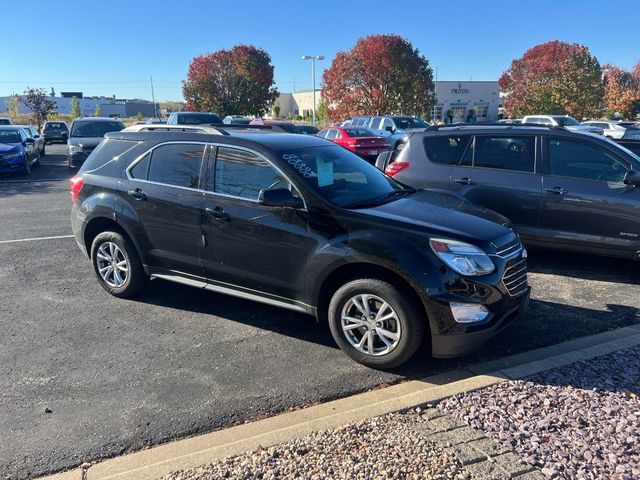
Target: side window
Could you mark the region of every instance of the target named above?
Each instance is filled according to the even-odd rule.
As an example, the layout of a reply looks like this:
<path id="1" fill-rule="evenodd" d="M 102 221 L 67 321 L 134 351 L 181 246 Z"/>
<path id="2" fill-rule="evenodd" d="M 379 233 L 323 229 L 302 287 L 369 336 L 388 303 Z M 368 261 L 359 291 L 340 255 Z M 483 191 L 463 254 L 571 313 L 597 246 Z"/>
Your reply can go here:
<path id="1" fill-rule="evenodd" d="M 198 188 L 200 177 L 200 170 L 205 146 L 197 144 L 167 144 L 159 147 L 153 150 L 151 157 L 148 176 L 149 181 L 182 187 L 194 188 Z"/>
<path id="2" fill-rule="evenodd" d="M 151 155 L 152 154 L 148 153 L 137 163 L 129 171 L 131 176 L 136 179 L 143 180 L 147 179 L 149 163 Z"/>
<path id="3" fill-rule="evenodd" d="M 394 127 L 394 125 L 393 121 L 389 118 L 384 118 L 381 124 L 380 130 L 384 130 L 388 127 Z"/>
<path id="4" fill-rule="evenodd" d="M 474 167 L 501 169 L 531 173 L 535 171 L 535 136 L 505 137 L 476 136 L 475 142 L 474 161 Z"/>
<path id="5" fill-rule="evenodd" d="M 326 138 L 328 131 L 326 130 L 322 130 L 324 131 L 319 132 L 317 136 L 318 136 L 322 138 Z"/>
<path id="6" fill-rule="evenodd" d="M 343 137 L 342 133 L 338 130 L 336 128 L 335 133 L 335 138 L 337 139 L 341 139 Z"/>
<path id="7" fill-rule="evenodd" d="M 24 142 L 29 136 L 24 129 L 19 129 L 19 133 L 21 138 L 21 141 Z"/>
<path id="8" fill-rule="evenodd" d="M 549 164 L 549 175 L 607 182 L 622 182 L 627 172 L 627 167 L 608 152 L 600 147 L 583 142 L 568 139 L 552 138 L 548 140 Z"/>
<path id="9" fill-rule="evenodd" d="M 277 187 L 290 188 L 289 182 L 266 161 L 253 153 L 238 149 L 226 147 L 219 147 L 215 164 L 214 183 L 214 192 L 256 201 L 260 191 L 264 189 Z"/>
<path id="10" fill-rule="evenodd" d="M 337 137 L 337 130 L 333 129 L 330 129 L 326 137 L 328 139 L 336 139 Z"/>
<path id="11" fill-rule="evenodd" d="M 439 164 L 451 165 L 455 165 L 459 163 L 469 143 L 471 137 L 468 135 L 452 135 L 448 136 L 440 136 L 424 137 L 424 144 L 427 156 L 431 162 Z"/>

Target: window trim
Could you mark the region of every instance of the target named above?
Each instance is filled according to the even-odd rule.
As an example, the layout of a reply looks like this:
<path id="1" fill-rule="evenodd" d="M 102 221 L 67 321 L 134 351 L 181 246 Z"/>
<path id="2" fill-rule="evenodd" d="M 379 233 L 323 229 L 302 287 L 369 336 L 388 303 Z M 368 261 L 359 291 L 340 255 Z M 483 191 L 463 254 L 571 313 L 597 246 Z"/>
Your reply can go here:
<path id="1" fill-rule="evenodd" d="M 134 181 L 180 189 L 198 192 L 203 192 L 202 185 L 202 171 L 205 157 L 208 157 L 208 148 L 210 144 L 208 142 L 196 141 L 166 141 L 153 146 L 134 159 L 125 170 L 125 173 L 129 181 Z M 154 150 L 162 146 L 171 145 L 174 144 L 204 145 L 203 157 L 201 161 L 200 170 L 199 187 L 197 188 L 187 187 L 147 180 Z M 133 177 L 130 171 L 136 165 L 148 154 L 152 154 L 150 160 L 147 170 L 147 179 L 141 179 Z"/>
<path id="2" fill-rule="evenodd" d="M 213 172 L 215 172 L 218 150 L 221 147 L 233 148 L 254 154 L 267 163 L 287 180 L 297 191 L 299 193 L 303 203 L 303 207 L 295 210 L 304 211 L 308 211 L 307 202 L 302 191 L 295 182 L 292 181 L 290 176 L 287 174 L 264 155 L 250 148 L 238 145 L 222 143 L 207 143 L 210 147 L 207 157 L 207 165 L 205 172 L 207 177 L 210 170 L 208 167 L 211 161 L 213 164 Z M 208 194 L 254 203 L 259 204 L 258 199 L 251 199 L 234 195 L 212 191 L 212 190 L 203 189 L 201 190 Z M 215 155 L 212 159 L 212 151 L 215 147 Z M 213 189 L 215 187 L 215 175 L 214 177 Z"/>
<path id="3" fill-rule="evenodd" d="M 549 141 L 553 139 L 567 140 L 571 142 L 578 143 L 593 147 L 602 149 L 610 155 L 630 172 L 635 166 L 618 155 L 611 149 L 604 146 L 593 143 L 581 138 L 556 136 L 550 135 L 544 138 L 542 142 L 544 151 L 543 158 L 543 163 L 542 176 L 548 178 L 555 178 L 568 179 L 576 181 L 590 182 L 602 185 L 603 184 L 627 185 L 622 182 L 616 182 L 582 178 L 576 177 L 557 175 L 550 174 L 550 154 Z"/>
<path id="4" fill-rule="evenodd" d="M 506 172 L 516 173 L 520 174 L 539 175 L 538 168 L 540 155 L 540 151 L 538 139 L 539 135 L 528 135 L 524 133 L 518 134 L 487 134 L 485 135 L 473 134 L 472 138 L 457 164 L 452 165 L 453 167 L 464 168 L 468 168 Z M 475 165 L 476 157 L 476 141 L 477 137 L 500 138 L 532 138 L 534 145 L 534 163 L 532 171 L 524 171 L 505 168 L 483 167 Z M 472 165 L 465 165 L 461 164 L 469 148 L 472 148 Z"/>

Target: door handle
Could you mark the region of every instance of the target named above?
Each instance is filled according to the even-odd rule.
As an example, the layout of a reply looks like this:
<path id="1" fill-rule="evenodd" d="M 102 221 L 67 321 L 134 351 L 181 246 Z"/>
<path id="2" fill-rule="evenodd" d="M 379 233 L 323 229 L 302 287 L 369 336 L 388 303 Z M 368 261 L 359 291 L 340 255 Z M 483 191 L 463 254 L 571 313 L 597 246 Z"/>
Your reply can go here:
<path id="1" fill-rule="evenodd" d="M 464 177 L 460 178 L 454 179 L 454 182 L 464 185 L 469 185 L 473 183 L 471 179 L 468 177 Z"/>
<path id="2" fill-rule="evenodd" d="M 140 188 L 137 188 L 129 190 L 128 191 L 127 193 L 135 199 L 138 200 L 146 200 L 146 195 L 144 191 Z"/>
<path id="3" fill-rule="evenodd" d="M 220 206 L 213 208 L 206 207 L 205 209 L 205 213 L 212 216 L 217 219 L 226 221 L 230 220 L 230 217 Z"/>
<path id="4" fill-rule="evenodd" d="M 552 188 L 544 188 L 545 192 L 552 193 L 558 195 L 562 195 L 568 192 L 563 188 L 561 187 L 554 187 Z"/>

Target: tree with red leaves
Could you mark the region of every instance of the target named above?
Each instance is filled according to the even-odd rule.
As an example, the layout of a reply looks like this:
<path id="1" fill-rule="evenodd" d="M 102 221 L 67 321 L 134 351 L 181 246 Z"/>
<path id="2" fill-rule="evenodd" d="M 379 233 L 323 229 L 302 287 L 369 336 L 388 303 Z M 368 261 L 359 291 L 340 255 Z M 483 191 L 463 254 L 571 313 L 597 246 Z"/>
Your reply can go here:
<path id="1" fill-rule="evenodd" d="M 322 87 L 322 100 L 325 106 L 327 116 L 334 121 L 340 120 L 356 115 L 410 114 L 421 115 L 428 114 L 435 103 L 435 94 L 432 71 L 426 58 L 406 40 L 396 35 L 372 35 L 359 39 L 351 50 L 338 52 L 331 65 L 323 74 Z"/>
<path id="2" fill-rule="evenodd" d="M 603 68 L 604 90 L 604 109 L 607 116 L 612 117 L 617 113 L 621 114 L 628 119 L 634 119 L 640 112 L 640 63 L 635 67 L 638 73 L 629 72 L 612 65 L 607 65 Z"/>
<path id="3" fill-rule="evenodd" d="M 531 114 L 569 114 L 579 119 L 597 116 L 600 111 L 603 98 L 602 71 L 599 63 L 586 46 L 558 41 L 553 41 L 537 45 L 528 50 L 522 58 L 513 61 L 510 69 L 503 74 L 499 81 L 502 91 L 507 94 L 504 103 L 504 112 L 513 118 Z"/>
<path id="4" fill-rule="evenodd" d="M 240 114 L 260 116 L 269 111 L 278 94 L 274 84 L 274 70 L 269 54 L 263 50 L 250 45 L 237 45 L 229 50 L 221 50 L 211 53 L 194 57 L 189 66 L 187 80 L 183 81 L 183 95 L 186 101 L 185 109 L 192 111 L 205 111 L 214 112 L 223 117 L 227 115 Z"/>

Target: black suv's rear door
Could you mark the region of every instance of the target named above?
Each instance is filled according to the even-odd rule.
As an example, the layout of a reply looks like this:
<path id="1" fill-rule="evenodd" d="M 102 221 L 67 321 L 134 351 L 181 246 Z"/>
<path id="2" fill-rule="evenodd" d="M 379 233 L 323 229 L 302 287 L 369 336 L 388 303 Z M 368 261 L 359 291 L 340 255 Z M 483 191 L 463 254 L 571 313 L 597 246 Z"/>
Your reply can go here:
<path id="1" fill-rule="evenodd" d="M 190 143 L 178 142 L 160 145 L 129 168 L 129 182 L 126 198 L 136 211 L 140 222 L 134 227 L 140 230 L 137 236 L 144 251 L 147 263 L 152 267 L 181 272 L 200 277 L 204 276 L 202 261 L 202 235 L 201 228 L 202 206 L 204 193 L 200 186 L 202 162 L 206 147 L 204 143 Z"/>
<path id="2" fill-rule="evenodd" d="M 631 167 L 630 163 L 612 150 L 599 144 L 587 138 L 549 137 L 544 144 L 545 171 L 543 176 L 544 200 L 540 226 L 548 232 L 545 236 L 554 236 L 554 242 L 570 241 L 591 244 L 596 247 L 608 246 L 612 248 L 635 250 L 639 248 L 640 230 L 640 188 L 623 184 L 624 176 Z"/>
<path id="3" fill-rule="evenodd" d="M 215 160 L 210 155 L 204 202 L 205 211 L 203 229 L 206 240 L 204 255 L 206 274 L 212 284 L 226 284 L 289 299 L 303 299 L 305 290 L 308 243 L 307 233 L 308 217 L 306 210 L 263 206 L 258 203 L 258 195 L 261 189 L 290 187 L 289 181 L 260 154 L 243 148 L 232 146 L 218 146 Z"/>
<path id="4" fill-rule="evenodd" d="M 541 208 L 542 181 L 537 169 L 538 138 L 534 135 L 494 134 L 476 134 L 460 163 L 452 168 L 450 181 L 453 189 L 469 200 L 498 212 L 510 219 L 522 234 L 526 236 L 530 228 L 537 227 Z"/>

